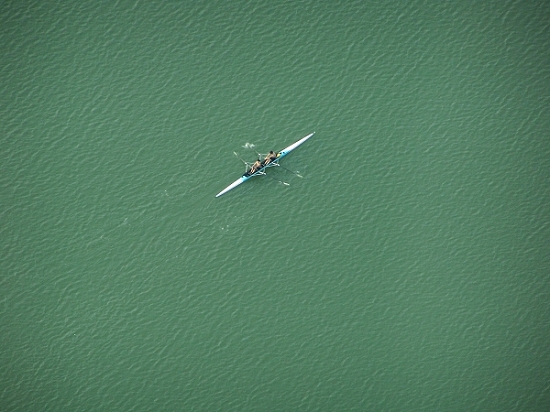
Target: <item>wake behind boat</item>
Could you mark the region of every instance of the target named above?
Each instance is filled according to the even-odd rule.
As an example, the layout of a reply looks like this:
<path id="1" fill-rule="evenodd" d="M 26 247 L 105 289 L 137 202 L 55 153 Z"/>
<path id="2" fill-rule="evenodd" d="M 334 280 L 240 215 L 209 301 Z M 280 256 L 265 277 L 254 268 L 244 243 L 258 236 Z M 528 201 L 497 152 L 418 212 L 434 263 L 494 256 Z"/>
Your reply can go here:
<path id="1" fill-rule="evenodd" d="M 267 159 L 260 163 L 255 165 L 258 167 L 253 167 L 249 169 L 238 179 L 224 189 L 215 196 L 217 198 L 255 176 L 262 175 L 266 175 L 265 170 L 270 167 L 280 166 L 279 163 L 280 159 L 281 159 L 306 141 L 313 136 L 315 132 L 313 132 L 289 146 L 276 153 L 271 159 Z"/>

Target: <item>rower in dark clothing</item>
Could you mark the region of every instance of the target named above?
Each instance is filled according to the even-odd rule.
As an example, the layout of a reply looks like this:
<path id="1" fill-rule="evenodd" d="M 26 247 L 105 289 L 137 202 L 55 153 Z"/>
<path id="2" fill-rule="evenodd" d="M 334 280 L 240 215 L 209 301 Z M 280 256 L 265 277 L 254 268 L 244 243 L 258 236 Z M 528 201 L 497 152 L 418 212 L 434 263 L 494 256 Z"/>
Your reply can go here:
<path id="1" fill-rule="evenodd" d="M 264 165 L 266 165 L 270 163 L 277 158 L 277 154 L 272 151 L 270 151 L 268 155 L 265 158 L 263 162 Z"/>
<path id="2" fill-rule="evenodd" d="M 258 159 L 251 167 L 249 171 L 248 170 L 248 175 L 251 175 L 257 172 L 262 166 L 262 162 Z"/>

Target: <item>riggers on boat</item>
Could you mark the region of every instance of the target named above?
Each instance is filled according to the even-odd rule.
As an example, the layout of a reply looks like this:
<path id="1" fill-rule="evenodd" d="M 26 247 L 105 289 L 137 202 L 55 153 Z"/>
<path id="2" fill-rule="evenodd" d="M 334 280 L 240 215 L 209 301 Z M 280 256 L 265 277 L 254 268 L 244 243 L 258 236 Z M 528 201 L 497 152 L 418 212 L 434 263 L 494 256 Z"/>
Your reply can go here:
<path id="1" fill-rule="evenodd" d="M 220 192 L 215 196 L 217 198 L 255 176 L 262 175 L 266 175 L 265 170 L 270 167 L 279 166 L 279 161 L 285 156 L 309 139 L 309 138 L 313 136 L 315 132 L 313 132 L 287 147 L 278 152 L 276 158 L 270 162 L 264 163 L 262 165 L 259 169 L 252 173 L 250 169 L 246 172 L 238 179 Z"/>

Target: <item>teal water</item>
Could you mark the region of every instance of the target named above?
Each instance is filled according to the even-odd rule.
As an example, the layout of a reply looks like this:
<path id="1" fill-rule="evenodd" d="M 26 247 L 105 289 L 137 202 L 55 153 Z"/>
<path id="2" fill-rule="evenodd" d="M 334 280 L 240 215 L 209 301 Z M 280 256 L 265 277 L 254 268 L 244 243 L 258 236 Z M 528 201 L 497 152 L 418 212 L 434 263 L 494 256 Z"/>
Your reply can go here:
<path id="1" fill-rule="evenodd" d="M 550 406 L 550 277 L 550 115 L 550 8 L 546 2 L 252 2 L 105 2 L 5 1 L 0 7 L 1 92 L 0 293 L 0 411 L 182 410 L 191 411 L 304 410 L 321 411 L 541 411 Z M 262 152 L 286 146 L 314 130 L 316 136 L 281 162 L 304 178 L 282 170 L 270 170 L 271 178 L 256 178 L 215 200 L 214 195 L 238 177 L 244 168 L 232 151 L 251 161 L 255 155 L 242 147 L 249 142 Z"/>

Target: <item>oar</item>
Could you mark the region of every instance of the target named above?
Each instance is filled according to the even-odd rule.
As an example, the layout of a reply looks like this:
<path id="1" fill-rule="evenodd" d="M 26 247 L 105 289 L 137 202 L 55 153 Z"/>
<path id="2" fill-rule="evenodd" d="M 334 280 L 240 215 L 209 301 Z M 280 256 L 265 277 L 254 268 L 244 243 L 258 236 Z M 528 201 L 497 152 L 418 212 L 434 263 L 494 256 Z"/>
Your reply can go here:
<path id="1" fill-rule="evenodd" d="M 245 164 L 245 171 L 249 171 L 248 170 L 251 165 L 249 162 L 247 162 L 240 157 L 236 152 L 233 152 L 235 156 Z"/>
<path id="2" fill-rule="evenodd" d="M 269 175 L 264 172 L 263 175 L 268 177 L 286 186 L 290 186 L 290 184 L 286 182 L 279 180 Z"/>
<path id="3" fill-rule="evenodd" d="M 303 176 L 297 172 L 295 172 L 283 166 L 281 166 L 278 162 L 279 167 L 280 167 L 289 172 L 292 173 L 298 177 L 303 178 Z"/>
<path id="4" fill-rule="evenodd" d="M 233 151 L 234 155 L 246 165 L 249 166 L 250 164 L 244 160 L 234 151 L 234 153 Z"/>
<path id="5" fill-rule="evenodd" d="M 253 146 L 248 146 L 248 148 L 254 152 L 258 157 L 259 158 L 263 157 L 263 155 L 262 155 L 253 149 Z"/>

